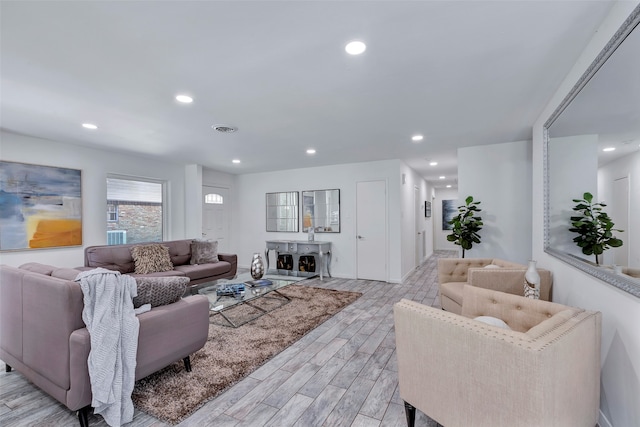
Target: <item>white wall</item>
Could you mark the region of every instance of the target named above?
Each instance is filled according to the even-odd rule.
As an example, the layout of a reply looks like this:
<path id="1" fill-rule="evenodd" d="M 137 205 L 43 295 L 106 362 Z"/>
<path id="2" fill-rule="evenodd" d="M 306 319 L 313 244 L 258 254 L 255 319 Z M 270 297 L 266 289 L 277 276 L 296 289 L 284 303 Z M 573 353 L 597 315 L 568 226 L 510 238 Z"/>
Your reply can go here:
<path id="1" fill-rule="evenodd" d="M 550 226 L 549 240 L 550 246 L 583 258 L 587 257 L 573 241 L 577 234 L 569 231 L 571 224 L 569 218 L 577 213 L 571 209 L 575 206 L 573 199 L 581 198 L 585 192 L 590 192 L 596 200 L 600 200 L 597 189 L 598 141 L 598 135 L 578 135 L 551 139 L 548 150 L 549 160 L 548 164 L 550 181 L 565 183 L 561 186 L 554 186 L 550 192 L 549 198 L 550 212 L 549 210 Z"/>
<path id="2" fill-rule="evenodd" d="M 111 152 L 53 141 L 24 136 L 2 131 L 0 135 L 0 150 L 2 160 L 78 169 L 82 170 L 82 199 L 83 247 L 76 247 L 5 252 L 0 253 L 0 263 L 16 266 L 32 261 L 64 267 L 76 267 L 84 264 L 84 246 L 106 244 L 106 174 L 116 174 L 167 181 L 169 202 L 168 206 L 169 222 L 167 226 L 167 240 L 185 238 L 185 183 L 185 166 L 156 160 Z"/>
<path id="3" fill-rule="evenodd" d="M 264 252 L 265 240 L 307 240 L 307 233 L 266 232 L 265 219 L 265 193 L 270 192 L 315 190 L 324 189 L 340 189 L 341 207 L 341 233 L 316 233 L 315 240 L 332 241 L 333 259 L 330 272 L 336 277 L 356 278 L 356 238 L 355 233 L 356 185 L 357 181 L 382 180 L 387 181 L 388 197 L 388 213 L 389 259 L 387 260 L 389 281 L 398 283 L 402 277 L 402 234 L 403 222 L 401 215 L 402 198 L 399 189 L 401 185 L 401 162 L 397 160 L 360 163 L 252 174 L 238 175 L 235 181 L 235 192 L 236 202 L 233 209 L 234 222 L 232 228 L 235 237 L 232 246 L 238 257 L 239 266 L 248 267 L 253 253 Z"/>
<path id="4" fill-rule="evenodd" d="M 628 266 L 635 268 L 640 268 L 640 218 L 637 214 L 640 210 L 640 150 L 638 152 L 628 155 L 606 165 L 599 170 L 598 177 L 599 195 L 598 199 L 609 203 L 613 198 L 613 185 L 614 181 L 623 177 L 628 177 L 629 181 L 629 212 L 636 213 L 636 215 L 630 214 L 628 218 L 628 226 L 620 236 L 624 243 L 620 249 L 624 249 L 628 251 Z M 611 219 L 618 226 L 615 216 Z M 628 238 L 633 235 L 633 239 Z M 611 211 L 607 212 L 611 215 Z"/>
<path id="5" fill-rule="evenodd" d="M 640 299 L 611 286 L 568 265 L 544 252 L 543 215 L 543 124 L 548 118 L 631 12 L 638 2 L 617 2 L 560 87 L 543 111 L 533 127 L 533 203 L 534 214 L 532 226 L 533 254 L 539 265 L 552 271 L 554 278 L 553 298 L 555 302 L 601 311 L 603 316 L 601 356 L 602 360 L 601 415 L 600 426 L 635 427 L 640 426 L 640 407 L 639 403 L 640 389 Z"/>
<path id="6" fill-rule="evenodd" d="M 475 244 L 471 250 L 465 252 L 465 257 L 478 258 L 498 258 L 525 264 L 531 258 L 531 204 L 530 193 L 532 182 L 531 141 L 518 141 L 514 142 L 463 148 L 458 150 L 458 192 L 461 206 L 468 195 L 473 197 L 475 201 L 480 201 L 481 215 L 484 225 L 480 232 L 481 244 Z"/>
<path id="7" fill-rule="evenodd" d="M 202 235 L 202 214 L 203 210 L 202 206 L 203 200 L 202 190 L 203 174 L 203 166 L 195 164 L 185 165 L 185 215 L 188 220 L 185 225 L 186 236 L 190 238 L 200 238 Z"/>
<path id="8" fill-rule="evenodd" d="M 435 189 L 435 197 L 432 201 L 432 218 L 434 245 L 436 250 L 460 250 L 461 247 L 447 240 L 446 236 L 451 234 L 451 230 L 442 230 L 442 200 L 458 200 L 458 189 L 444 189 Z M 456 206 L 461 205 L 458 202 Z"/>

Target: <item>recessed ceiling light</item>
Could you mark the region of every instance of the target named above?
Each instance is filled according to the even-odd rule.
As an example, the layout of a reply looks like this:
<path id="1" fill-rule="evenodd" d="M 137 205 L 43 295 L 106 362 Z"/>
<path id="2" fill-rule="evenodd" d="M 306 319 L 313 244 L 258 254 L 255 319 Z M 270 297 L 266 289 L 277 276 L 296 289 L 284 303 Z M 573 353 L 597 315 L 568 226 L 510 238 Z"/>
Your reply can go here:
<path id="1" fill-rule="evenodd" d="M 193 98 L 187 95 L 177 95 L 175 99 L 179 102 L 184 103 L 191 103 L 193 102 Z"/>
<path id="2" fill-rule="evenodd" d="M 423 140 L 423 135 L 416 134 L 418 135 L 415 135 L 411 137 L 412 141 L 416 142 L 419 141 Z"/>
<path id="3" fill-rule="evenodd" d="M 438 162 L 434 161 L 433 161 L 429 163 L 431 165 L 429 166 L 434 166 L 438 165 Z"/>
<path id="4" fill-rule="evenodd" d="M 307 149 L 306 152 L 308 154 L 315 154 L 316 152 L 316 150 L 314 149 Z"/>
<path id="5" fill-rule="evenodd" d="M 353 41 L 348 43 L 345 47 L 346 52 L 352 55 L 357 55 L 362 54 L 366 49 L 366 44 L 360 41 Z"/>
<path id="6" fill-rule="evenodd" d="M 604 152 L 608 152 L 616 150 L 615 149 L 615 147 L 607 147 L 603 149 Z"/>
<path id="7" fill-rule="evenodd" d="M 444 179 L 447 177 L 443 176 L 439 176 L 439 179 L 443 180 Z"/>
<path id="8" fill-rule="evenodd" d="M 212 128 L 217 131 L 223 133 L 232 133 L 238 131 L 237 127 L 235 127 L 227 125 L 217 124 L 219 125 L 212 125 Z"/>
<path id="9" fill-rule="evenodd" d="M 451 185 L 446 185 L 446 188 L 450 188 L 453 186 Z"/>
<path id="10" fill-rule="evenodd" d="M 82 123 L 82 127 L 87 128 L 85 129 L 96 130 L 98 127 L 94 124 L 88 123 L 84 123 L 83 125 Z"/>
<path id="11" fill-rule="evenodd" d="M 238 159 L 234 159 L 233 158 L 232 163 L 237 164 L 241 163 L 242 162 Z"/>

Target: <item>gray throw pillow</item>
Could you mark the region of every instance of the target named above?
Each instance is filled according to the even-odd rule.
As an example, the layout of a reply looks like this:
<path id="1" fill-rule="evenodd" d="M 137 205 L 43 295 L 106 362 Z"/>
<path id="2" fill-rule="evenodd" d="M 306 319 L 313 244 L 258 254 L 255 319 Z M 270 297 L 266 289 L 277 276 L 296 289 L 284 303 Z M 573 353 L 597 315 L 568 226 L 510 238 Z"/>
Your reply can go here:
<path id="1" fill-rule="evenodd" d="M 216 241 L 201 240 L 195 239 L 191 244 L 191 256 L 190 263 L 191 265 L 209 263 L 216 263 L 219 261 L 218 254 L 218 242 Z"/>
<path id="2" fill-rule="evenodd" d="M 171 260 L 168 247 L 160 244 L 150 244 L 148 245 L 143 245 L 133 246 L 131 249 L 131 253 L 135 266 L 134 272 L 137 274 L 146 274 L 158 272 L 170 271 L 174 269 Z"/>
<path id="3" fill-rule="evenodd" d="M 173 276 L 167 277 L 140 277 L 136 278 L 137 290 L 137 295 L 133 300 L 134 308 L 137 308 L 145 304 L 149 304 L 154 307 L 171 304 L 181 299 L 190 280 L 189 277 Z"/>

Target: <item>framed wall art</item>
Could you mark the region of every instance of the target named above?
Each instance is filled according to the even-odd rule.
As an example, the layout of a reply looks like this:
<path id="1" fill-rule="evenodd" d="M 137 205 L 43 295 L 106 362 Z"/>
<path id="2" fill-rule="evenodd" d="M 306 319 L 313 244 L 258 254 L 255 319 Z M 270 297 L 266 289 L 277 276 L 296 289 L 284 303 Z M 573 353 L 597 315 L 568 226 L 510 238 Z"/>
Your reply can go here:
<path id="1" fill-rule="evenodd" d="M 450 230 L 454 227 L 449 223 L 458 212 L 457 209 L 457 200 L 453 199 L 447 200 L 442 200 L 442 230 Z"/>
<path id="2" fill-rule="evenodd" d="M 0 161 L 0 251 L 6 251 L 78 246 L 82 245 L 82 209 L 81 170 L 4 161 Z"/>
<path id="3" fill-rule="evenodd" d="M 432 214 L 431 211 L 431 202 L 429 201 L 425 201 L 424 210 L 425 213 L 424 214 L 426 218 L 430 218 Z"/>

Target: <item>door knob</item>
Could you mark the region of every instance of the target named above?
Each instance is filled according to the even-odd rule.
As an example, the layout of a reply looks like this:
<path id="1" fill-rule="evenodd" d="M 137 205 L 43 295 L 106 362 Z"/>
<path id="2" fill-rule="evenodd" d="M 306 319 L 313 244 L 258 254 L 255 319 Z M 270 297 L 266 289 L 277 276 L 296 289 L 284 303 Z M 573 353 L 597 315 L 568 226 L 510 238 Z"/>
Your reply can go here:
<path id="1" fill-rule="evenodd" d="M 363 239 L 364 237 L 360 235 L 357 235 L 358 240 L 359 239 Z"/>

